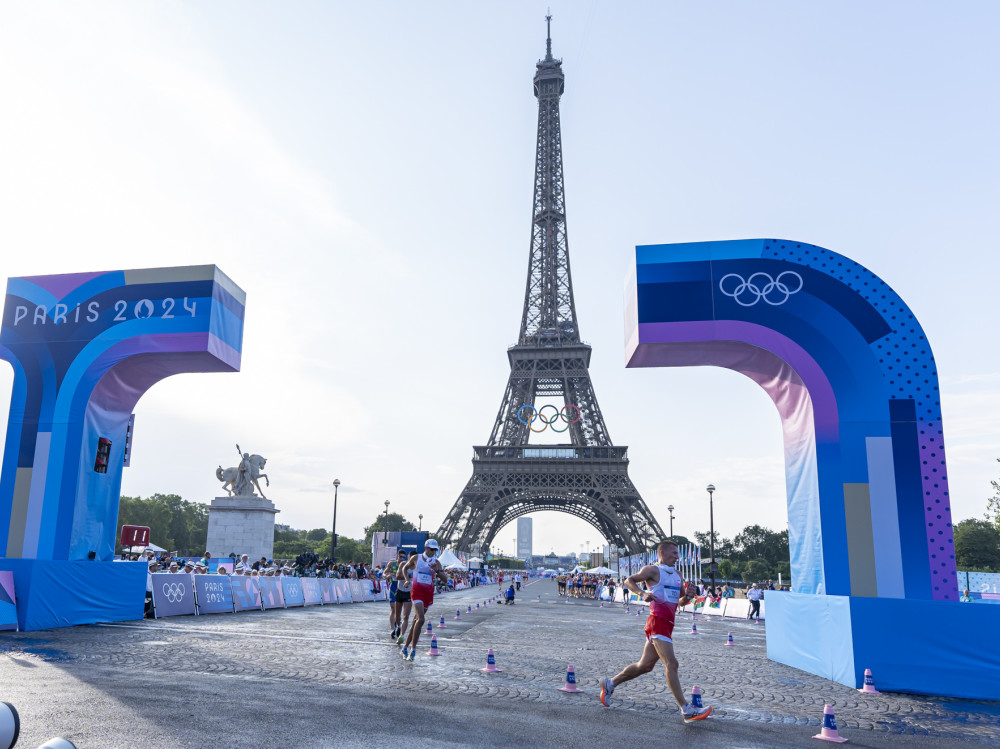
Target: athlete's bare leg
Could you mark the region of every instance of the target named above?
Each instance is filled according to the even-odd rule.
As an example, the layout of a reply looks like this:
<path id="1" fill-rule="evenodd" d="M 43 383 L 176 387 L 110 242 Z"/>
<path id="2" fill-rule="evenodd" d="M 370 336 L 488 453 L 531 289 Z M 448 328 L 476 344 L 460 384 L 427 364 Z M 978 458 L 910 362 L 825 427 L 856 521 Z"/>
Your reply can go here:
<path id="1" fill-rule="evenodd" d="M 396 603 L 394 599 L 390 601 L 389 622 L 391 631 L 395 631 L 395 627 L 399 622 L 399 612 L 400 604 Z"/>
<path id="2" fill-rule="evenodd" d="M 656 649 L 651 642 L 647 641 L 640 658 L 637 662 L 627 666 L 618 674 L 613 677 L 612 680 L 616 686 L 650 672 L 654 669 L 659 659 Z"/>
<path id="3" fill-rule="evenodd" d="M 672 644 L 659 639 L 654 638 L 652 642 L 660 659 L 664 664 L 667 683 L 678 705 L 683 708 L 686 704 L 684 692 L 679 680 L 678 673 L 678 662 L 675 656 Z"/>
<path id="4" fill-rule="evenodd" d="M 404 647 L 408 648 L 416 648 L 425 620 L 425 616 L 424 605 L 422 601 L 415 601 L 413 604 L 414 620 L 412 625 Z"/>
<path id="5" fill-rule="evenodd" d="M 652 671 L 658 662 L 662 661 L 665 667 L 667 683 L 678 705 L 683 707 L 686 703 L 678 675 L 678 663 L 673 651 L 672 644 L 658 639 L 647 641 L 639 661 L 628 666 L 611 679 L 616 686 Z"/>
<path id="6" fill-rule="evenodd" d="M 402 604 L 398 604 L 401 608 L 401 613 L 402 623 L 400 629 L 400 633 L 406 633 L 410 618 L 412 606 L 412 602 L 403 602 Z"/>

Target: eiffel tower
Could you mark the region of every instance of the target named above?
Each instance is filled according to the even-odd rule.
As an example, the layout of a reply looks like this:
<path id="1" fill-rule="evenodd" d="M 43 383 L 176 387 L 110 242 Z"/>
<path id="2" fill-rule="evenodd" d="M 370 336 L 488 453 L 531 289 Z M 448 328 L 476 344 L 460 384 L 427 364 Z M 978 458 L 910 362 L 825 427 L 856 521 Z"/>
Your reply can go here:
<path id="1" fill-rule="evenodd" d="M 526 513 L 548 510 L 574 514 L 599 529 L 609 543 L 637 554 L 665 535 L 628 476 L 627 447 L 612 444 L 588 374 L 592 347 L 581 341 L 572 287 L 566 227 L 559 101 L 565 87 L 561 61 L 551 55 L 551 16 L 547 16 L 546 57 L 538 62 L 533 87 L 539 104 L 532 230 L 526 290 L 518 343 L 507 350 L 511 373 L 488 445 L 474 447 L 473 474 L 436 534 L 439 541 L 459 549 L 477 551 L 487 548 L 501 528 Z M 570 442 L 557 445 L 529 445 L 530 433 L 550 430 L 563 433 Z M 535 408 L 536 399 L 562 399 L 562 409 L 550 404 Z"/>

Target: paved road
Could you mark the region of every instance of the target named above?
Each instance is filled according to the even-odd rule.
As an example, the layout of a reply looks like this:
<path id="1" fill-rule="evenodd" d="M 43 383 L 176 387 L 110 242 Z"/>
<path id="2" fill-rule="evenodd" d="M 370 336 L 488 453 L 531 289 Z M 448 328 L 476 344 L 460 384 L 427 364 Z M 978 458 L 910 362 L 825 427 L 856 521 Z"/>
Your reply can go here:
<path id="1" fill-rule="evenodd" d="M 659 669 L 617 689 L 611 710 L 600 706 L 596 681 L 638 657 L 644 619 L 588 601 L 564 601 L 548 581 L 528 585 L 513 607 L 495 605 L 474 610 L 495 587 L 440 596 L 432 610 L 435 623 L 445 613 L 447 626 L 438 633 L 441 658 L 426 657 L 426 640 L 415 663 L 404 663 L 387 636 L 386 604 L 363 604 L 173 619 L 0 636 L 0 699 L 16 704 L 23 720 L 20 747 L 32 749 L 55 735 L 65 736 L 81 747 L 238 747 L 269 748 L 370 747 L 564 747 L 572 744 L 642 746 L 680 740 L 706 747 L 814 747 L 824 703 L 834 704 L 841 734 L 857 746 L 918 748 L 923 747 L 994 745 L 1000 733 L 1000 705 L 889 694 L 864 696 L 851 689 L 766 660 L 763 627 L 741 622 L 698 619 L 699 636 L 690 635 L 691 616 L 683 615 L 674 633 L 684 684 L 698 683 L 715 710 L 711 720 L 687 726 L 681 722 Z M 559 693 L 568 661 L 574 664 L 584 695 Z M 494 647 L 501 674 L 482 674 L 487 647 Z M 732 631 L 738 647 L 724 647 L 727 631 Z"/>

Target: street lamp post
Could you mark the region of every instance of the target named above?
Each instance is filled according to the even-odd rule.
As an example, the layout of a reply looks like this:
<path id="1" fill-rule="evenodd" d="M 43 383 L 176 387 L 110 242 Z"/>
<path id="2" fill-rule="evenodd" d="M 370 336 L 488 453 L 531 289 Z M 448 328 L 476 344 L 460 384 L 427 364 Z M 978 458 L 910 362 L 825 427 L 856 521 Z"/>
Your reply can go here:
<path id="1" fill-rule="evenodd" d="M 423 530 L 422 529 L 422 519 L 423 515 L 419 513 L 418 517 L 419 523 L 418 528 L 418 532 Z"/>
<path id="2" fill-rule="evenodd" d="M 333 482 L 335 492 L 331 538 L 331 559 L 334 563 L 336 560 L 336 545 L 337 541 L 336 530 L 337 502 L 337 496 L 339 487 L 341 483 L 339 479 L 335 479 Z"/>
<path id="3" fill-rule="evenodd" d="M 715 579 L 716 561 L 714 547 L 714 522 L 713 499 L 713 495 L 715 488 L 713 484 L 708 484 L 706 488 L 709 494 L 710 502 L 710 552 L 711 556 L 710 571 L 710 576 L 711 588 L 714 592 L 716 583 Z"/>
<path id="4" fill-rule="evenodd" d="M 675 509 L 673 505 L 668 505 L 669 518 L 670 526 L 670 537 L 673 538 L 673 526 L 674 516 L 673 511 Z"/>
<path id="5" fill-rule="evenodd" d="M 387 527 L 388 509 L 390 505 L 390 501 L 385 499 L 384 506 L 385 504 L 384 524 L 384 528 L 383 545 L 387 545 Z"/>

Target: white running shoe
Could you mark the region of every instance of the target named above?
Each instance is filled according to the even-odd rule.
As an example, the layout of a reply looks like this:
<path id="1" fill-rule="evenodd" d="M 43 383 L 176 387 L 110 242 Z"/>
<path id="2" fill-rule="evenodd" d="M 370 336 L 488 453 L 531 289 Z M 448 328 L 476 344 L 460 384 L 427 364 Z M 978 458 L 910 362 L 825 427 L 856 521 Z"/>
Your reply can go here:
<path id="1" fill-rule="evenodd" d="M 713 707 L 709 706 L 699 709 L 688 703 L 682 711 L 682 715 L 685 723 L 689 723 L 706 719 L 711 714 Z"/>
<path id="2" fill-rule="evenodd" d="M 612 679 L 608 678 L 604 678 L 600 680 L 601 689 L 600 698 L 601 703 L 606 707 L 610 707 L 608 700 L 612 694 L 615 688 L 615 685 Z"/>

